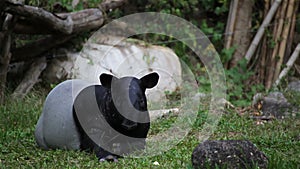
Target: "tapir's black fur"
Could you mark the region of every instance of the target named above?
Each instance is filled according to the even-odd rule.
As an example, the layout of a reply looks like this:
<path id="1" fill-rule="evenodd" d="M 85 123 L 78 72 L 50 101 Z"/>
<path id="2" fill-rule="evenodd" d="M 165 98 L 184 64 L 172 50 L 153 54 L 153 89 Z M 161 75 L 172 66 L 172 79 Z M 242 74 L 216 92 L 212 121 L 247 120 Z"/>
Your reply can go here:
<path id="1" fill-rule="evenodd" d="M 134 77 L 129 77 L 117 78 L 111 75 L 105 74 L 100 75 L 100 81 L 102 85 L 95 85 L 95 93 L 97 102 L 99 109 L 107 122 L 113 128 L 120 133 L 130 137 L 141 138 L 146 138 L 150 125 L 149 114 L 147 113 L 145 118 L 149 122 L 143 123 L 135 122 L 127 119 L 119 113 L 115 105 L 115 104 L 121 104 L 126 98 L 122 96 L 124 92 L 129 92 L 130 101 L 134 108 L 140 111 L 147 112 L 147 102 L 145 94 L 145 89 L 154 87 L 158 82 L 159 77 L 157 73 L 151 73 L 139 79 Z M 95 152 L 98 159 L 111 160 L 107 157 L 120 157 L 105 150 L 92 141 L 89 137 L 84 131 L 80 124 L 76 114 L 75 109 L 73 109 L 73 113 L 75 122 L 78 130 L 80 134 L 80 150 L 90 150 Z M 117 98 L 119 99 L 113 101 L 112 95 L 111 84 L 112 80 L 114 80 L 114 86 L 117 87 L 118 93 L 121 96 Z M 127 84 L 129 81 L 129 89 Z M 127 96 L 128 99 L 128 93 Z"/>

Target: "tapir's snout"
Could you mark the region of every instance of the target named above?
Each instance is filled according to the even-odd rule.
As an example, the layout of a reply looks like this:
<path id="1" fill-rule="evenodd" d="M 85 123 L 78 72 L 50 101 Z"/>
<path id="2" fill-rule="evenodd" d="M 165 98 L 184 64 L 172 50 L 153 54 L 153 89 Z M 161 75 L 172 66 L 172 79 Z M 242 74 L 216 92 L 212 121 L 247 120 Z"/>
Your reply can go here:
<path id="1" fill-rule="evenodd" d="M 138 123 L 137 125 L 137 123 L 127 119 L 123 120 L 123 121 L 121 125 L 124 129 L 128 130 L 132 130 L 136 128 L 137 128 Z"/>

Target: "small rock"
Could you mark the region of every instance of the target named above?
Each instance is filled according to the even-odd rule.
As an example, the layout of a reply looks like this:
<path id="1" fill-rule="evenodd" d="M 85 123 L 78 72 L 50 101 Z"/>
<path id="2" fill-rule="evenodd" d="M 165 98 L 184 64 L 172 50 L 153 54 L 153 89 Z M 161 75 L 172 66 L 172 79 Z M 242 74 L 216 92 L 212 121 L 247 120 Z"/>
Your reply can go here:
<path id="1" fill-rule="evenodd" d="M 287 90 L 292 91 L 300 92 L 300 80 L 298 81 L 294 81 L 289 83 L 287 89 Z"/>
<path id="2" fill-rule="evenodd" d="M 283 119 L 287 117 L 290 117 L 295 108 L 294 107 L 291 103 L 288 102 L 288 101 L 283 94 L 284 93 L 278 92 L 272 92 L 267 96 L 262 99 L 263 103 L 262 108 L 263 116 L 270 117 L 268 116 L 273 116 L 279 119 Z"/>
<path id="3" fill-rule="evenodd" d="M 150 119 L 150 121 L 153 121 L 160 118 L 170 114 L 174 115 L 178 114 L 180 110 L 178 109 L 180 108 L 174 108 L 170 109 L 166 109 L 152 110 L 149 111 Z"/>
<path id="4" fill-rule="evenodd" d="M 268 159 L 265 154 L 257 149 L 254 144 L 249 141 L 229 140 L 223 141 L 206 141 L 198 145 L 194 150 L 192 156 L 192 164 L 194 168 L 199 168 L 203 169 L 210 168 L 214 168 L 217 166 L 221 168 L 239 169 L 242 168 L 253 168 L 257 166 L 262 169 L 267 168 L 268 164 Z"/>
<path id="5" fill-rule="evenodd" d="M 259 102 L 263 99 L 263 94 L 262 93 L 258 93 L 254 95 L 252 101 L 252 106 L 257 107 L 256 105 L 260 103 Z"/>
<path id="6" fill-rule="evenodd" d="M 159 162 L 155 161 L 154 163 L 153 161 L 153 165 L 158 165 L 156 166 L 160 165 Z"/>

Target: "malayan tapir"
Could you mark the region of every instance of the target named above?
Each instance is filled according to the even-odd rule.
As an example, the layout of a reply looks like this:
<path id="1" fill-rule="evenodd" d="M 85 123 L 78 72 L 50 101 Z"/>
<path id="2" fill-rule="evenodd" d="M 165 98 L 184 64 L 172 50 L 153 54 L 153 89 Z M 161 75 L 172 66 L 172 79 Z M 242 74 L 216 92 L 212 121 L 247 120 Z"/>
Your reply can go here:
<path id="1" fill-rule="evenodd" d="M 146 89 L 150 89 L 157 85 L 160 76 L 154 72 L 140 78 L 132 77 L 126 77 L 118 78 L 112 75 L 106 74 L 101 74 L 100 79 L 101 85 L 91 85 L 82 80 L 74 79 L 63 82 L 55 87 L 48 95 L 45 101 L 42 113 L 36 126 L 35 137 L 37 144 L 44 149 L 52 149 L 61 148 L 59 149 L 87 150 L 94 151 L 99 161 L 117 161 L 118 157 L 141 150 L 145 147 L 145 141 L 150 125 L 150 120 L 147 108 L 147 102 L 145 94 Z"/>

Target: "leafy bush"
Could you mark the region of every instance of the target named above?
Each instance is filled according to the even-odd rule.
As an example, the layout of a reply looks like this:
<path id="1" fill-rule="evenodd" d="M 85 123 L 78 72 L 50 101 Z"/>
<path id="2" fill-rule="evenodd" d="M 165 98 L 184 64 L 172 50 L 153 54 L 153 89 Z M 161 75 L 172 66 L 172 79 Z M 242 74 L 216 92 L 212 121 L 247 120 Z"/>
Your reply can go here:
<path id="1" fill-rule="evenodd" d="M 42 7 L 50 11 L 65 12 L 69 11 L 67 12 L 82 10 L 82 9 L 98 7 L 97 5 L 99 5 L 102 0 L 88 0 L 90 1 L 84 0 L 28 0 L 24 2 L 26 4 L 34 6 Z M 67 10 L 65 11 L 59 11 L 61 10 Z M 61 9 L 56 9 L 56 8 L 60 8 Z"/>
<path id="2" fill-rule="evenodd" d="M 227 93 L 229 98 L 228 99 L 237 106 L 245 106 L 250 105 L 253 95 L 262 90 L 263 90 L 263 86 L 261 85 L 246 86 L 245 84 L 250 78 L 254 73 L 253 71 L 249 71 L 247 68 L 247 62 L 245 59 L 241 59 L 243 60 L 239 61 L 238 65 L 228 70 L 225 70 L 227 83 L 227 87 L 228 91 Z"/>

